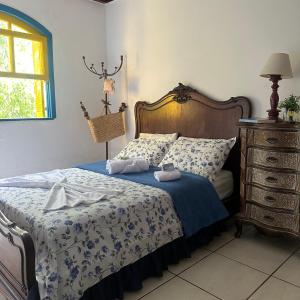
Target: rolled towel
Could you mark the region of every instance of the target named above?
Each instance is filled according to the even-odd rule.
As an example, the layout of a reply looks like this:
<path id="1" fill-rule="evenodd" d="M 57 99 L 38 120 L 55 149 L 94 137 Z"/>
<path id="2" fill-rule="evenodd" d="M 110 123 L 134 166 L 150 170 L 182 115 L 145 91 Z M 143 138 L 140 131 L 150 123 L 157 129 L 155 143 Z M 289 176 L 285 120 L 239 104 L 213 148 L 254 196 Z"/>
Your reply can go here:
<path id="1" fill-rule="evenodd" d="M 106 166 L 106 170 L 110 173 L 108 174 L 113 174 L 120 173 L 127 165 L 131 163 L 131 159 L 126 159 L 128 160 L 107 160 Z"/>
<path id="2" fill-rule="evenodd" d="M 123 160 L 108 160 L 106 164 L 106 169 L 109 173 L 110 174 L 123 173 L 121 174 L 128 173 L 137 173 L 149 170 L 149 163 L 145 160 L 141 158 L 129 158 L 131 159 Z"/>
<path id="3" fill-rule="evenodd" d="M 176 170 L 170 171 L 158 171 L 154 172 L 154 176 L 156 180 L 161 182 L 162 181 L 171 181 L 176 180 L 181 178 L 181 174 L 180 171 Z"/>
<path id="4" fill-rule="evenodd" d="M 137 160 L 133 160 L 131 164 L 129 164 L 123 169 L 121 173 L 123 174 L 128 173 L 137 173 L 144 172 L 149 170 L 149 164 L 146 160 L 142 159 L 135 159 Z"/>

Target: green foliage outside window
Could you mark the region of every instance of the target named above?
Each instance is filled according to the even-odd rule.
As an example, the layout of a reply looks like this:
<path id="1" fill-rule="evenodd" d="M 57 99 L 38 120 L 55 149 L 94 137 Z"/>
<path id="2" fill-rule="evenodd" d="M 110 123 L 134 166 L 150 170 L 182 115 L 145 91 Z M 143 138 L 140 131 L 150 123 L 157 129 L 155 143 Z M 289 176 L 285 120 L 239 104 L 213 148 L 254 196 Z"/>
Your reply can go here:
<path id="1" fill-rule="evenodd" d="M 9 79 L 0 78 L 0 119 L 7 119 L 30 118 L 35 118 L 35 104 L 33 92 L 34 86 L 33 88 L 34 83 L 33 80 Z"/>
<path id="2" fill-rule="evenodd" d="M 6 119 L 29 118 L 35 118 L 36 114 L 35 102 L 34 87 L 34 80 L 26 79 L 16 79 L 0 77 L 0 119 Z M 7 41 L 4 36 L 0 36 L 0 70 L 6 71 L 8 67 L 9 55 L 7 51 Z M 22 49 L 22 51 L 26 51 L 26 49 Z"/>

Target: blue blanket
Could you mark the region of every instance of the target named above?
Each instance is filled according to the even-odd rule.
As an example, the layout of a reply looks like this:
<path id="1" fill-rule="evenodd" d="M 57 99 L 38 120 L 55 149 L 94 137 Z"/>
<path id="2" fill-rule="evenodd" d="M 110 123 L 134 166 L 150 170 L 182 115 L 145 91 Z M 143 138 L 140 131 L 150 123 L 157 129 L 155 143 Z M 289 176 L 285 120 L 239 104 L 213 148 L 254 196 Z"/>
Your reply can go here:
<path id="1" fill-rule="evenodd" d="M 167 192 L 171 197 L 176 211 L 181 221 L 186 238 L 189 237 L 196 233 L 201 229 L 213 224 L 227 217 L 228 213 L 222 202 L 220 200 L 213 186 L 209 180 L 201 176 L 185 172 L 182 172 L 182 176 L 179 180 L 167 182 L 157 182 L 153 174 L 159 168 L 151 167 L 147 172 L 131 174 L 119 174 L 109 175 L 106 169 L 106 161 L 99 161 L 94 163 L 77 165 L 76 167 L 82 169 L 102 174 L 109 176 L 127 180 L 146 185 L 161 189 Z"/>

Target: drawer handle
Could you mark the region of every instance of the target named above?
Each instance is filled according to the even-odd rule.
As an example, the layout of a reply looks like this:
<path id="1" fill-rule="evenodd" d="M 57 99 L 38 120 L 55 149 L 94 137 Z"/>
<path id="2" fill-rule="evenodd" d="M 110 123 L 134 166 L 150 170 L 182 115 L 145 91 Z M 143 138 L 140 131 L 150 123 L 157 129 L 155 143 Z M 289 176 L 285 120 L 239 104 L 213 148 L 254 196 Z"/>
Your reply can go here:
<path id="1" fill-rule="evenodd" d="M 278 161 L 279 160 L 275 157 L 267 157 L 266 160 L 267 162 L 272 163 L 277 163 Z"/>
<path id="2" fill-rule="evenodd" d="M 267 138 L 266 141 L 270 144 L 277 144 L 279 142 L 278 138 Z"/>
<path id="3" fill-rule="evenodd" d="M 264 197 L 265 201 L 269 202 L 273 202 L 277 200 L 273 197 L 271 196 L 265 196 L 265 199 Z"/>
<path id="4" fill-rule="evenodd" d="M 265 180 L 270 183 L 274 183 L 277 182 L 278 179 L 274 177 L 269 176 L 269 178 L 268 176 Z"/>
<path id="5" fill-rule="evenodd" d="M 274 220 L 274 218 L 270 216 L 266 215 L 263 217 L 266 221 L 273 222 Z"/>

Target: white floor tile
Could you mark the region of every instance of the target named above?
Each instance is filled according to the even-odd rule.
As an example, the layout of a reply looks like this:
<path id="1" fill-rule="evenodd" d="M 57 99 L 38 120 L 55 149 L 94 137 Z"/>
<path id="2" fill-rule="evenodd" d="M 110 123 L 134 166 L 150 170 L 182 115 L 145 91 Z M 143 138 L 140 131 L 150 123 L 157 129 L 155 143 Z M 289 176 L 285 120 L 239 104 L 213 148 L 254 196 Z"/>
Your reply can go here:
<path id="1" fill-rule="evenodd" d="M 217 250 L 217 252 L 227 257 L 238 261 L 263 272 L 270 274 L 276 270 L 284 260 L 286 260 L 299 245 L 298 241 L 291 239 L 265 236 L 255 231 L 250 231 L 242 235 L 240 239 L 236 239 L 221 248 Z"/>
<path id="2" fill-rule="evenodd" d="M 211 254 L 211 251 L 200 248 L 202 249 L 198 249 L 192 253 L 191 258 L 189 258 L 182 260 L 177 264 L 175 265 L 171 265 L 168 267 L 169 271 L 175 274 L 178 274 L 187 269 L 200 260 L 210 254 Z"/>
<path id="3" fill-rule="evenodd" d="M 218 236 L 214 237 L 214 239 L 208 244 L 203 247 L 206 249 L 212 251 L 214 251 L 221 247 L 227 243 L 233 240 L 234 238 L 235 231 L 233 227 L 227 231 L 223 232 Z"/>
<path id="4" fill-rule="evenodd" d="M 250 299 L 248 300 L 299 300 L 300 298 L 300 288 L 298 288 L 290 284 L 284 282 L 278 279 L 274 278 L 271 277 Z"/>
<path id="5" fill-rule="evenodd" d="M 273 276 L 284 280 L 294 284 L 300 287 L 300 251 L 299 251 L 291 257 Z"/>
<path id="6" fill-rule="evenodd" d="M 226 221 L 227 230 L 223 232 L 218 236 L 214 237 L 214 238 L 209 244 L 204 246 L 204 248 L 210 250 L 210 251 L 214 251 L 223 246 L 227 243 L 231 241 L 235 238 L 236 228 L 235 223 L 235 219 L 233 216 L 232 218 Z M 254 230 L 254 226 L 245 224 L 243 227 L 243 232 L 245 233 Z"/>
<path id="7" fill-rule="evenodd" d="M 168 282 L 160 287 L 141 299 L 145 300 L 201 300 L 216 300 L 218 299 L 196 287 L 177 277 Z"/>
<path id="8" fill-rule="evenodd" d="M 267 275 L 224 257 L 217 254 L 212 254 L 179 275 L 179 276 L 187 280 L 209 292 L 224 300 L 245 300 L 267 277 Z"/>
<path id="9" fill-rule="evenodd" d="M 141 290 L 134 292 L 126 292 L 124 296 L 124 300 L 137 300 L 144 296 L 146 294 L 150 292 L 162 284 L 174 277 L 175 276 L 171 273 L 167 271 L 165 271 L 163 275 L 163 277 L 157 278 L 150 278 L 144 281 L 143 282 L 143 287 Z"/>

